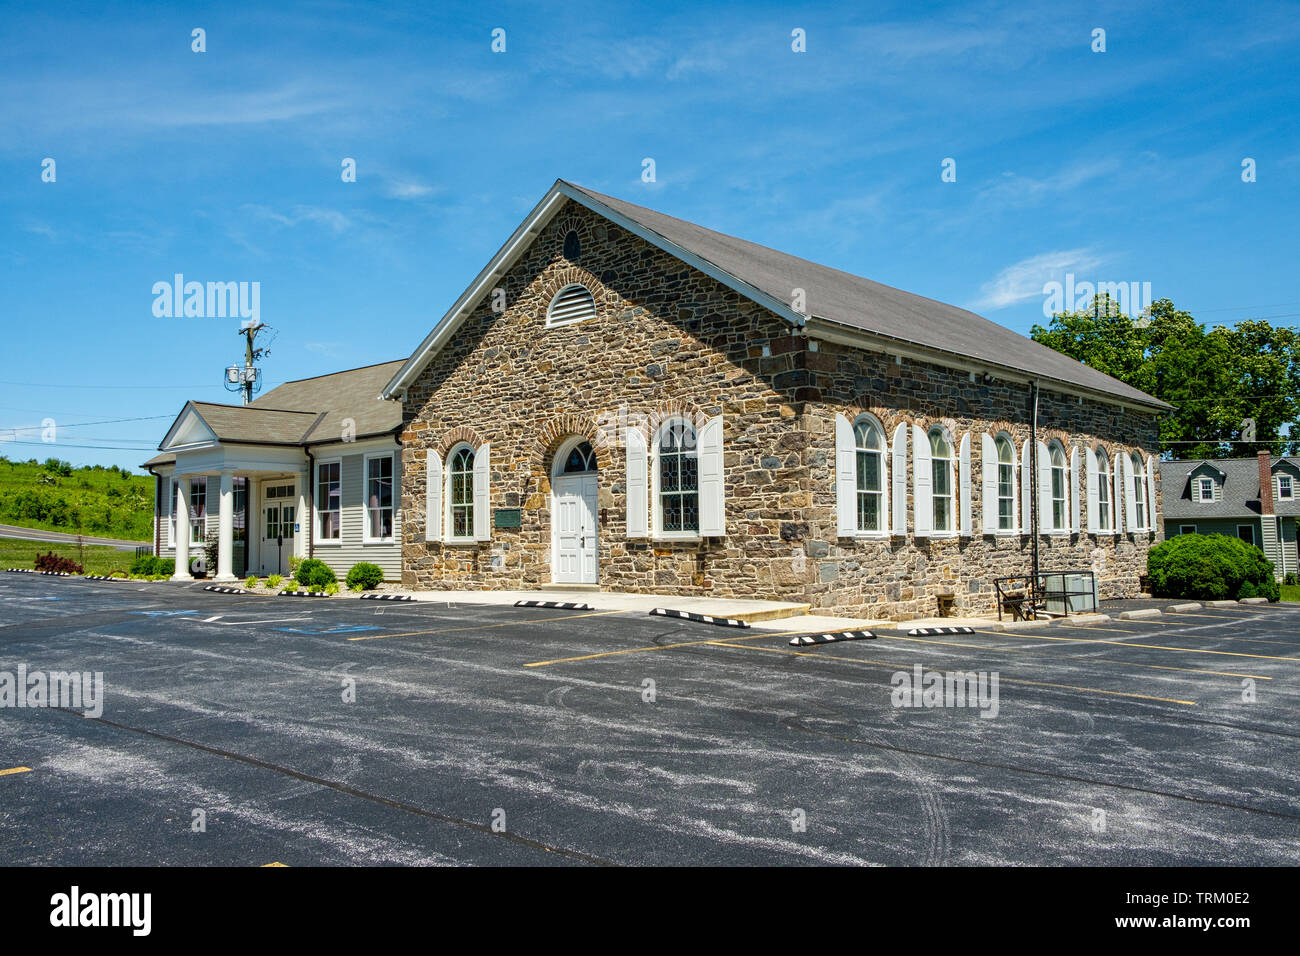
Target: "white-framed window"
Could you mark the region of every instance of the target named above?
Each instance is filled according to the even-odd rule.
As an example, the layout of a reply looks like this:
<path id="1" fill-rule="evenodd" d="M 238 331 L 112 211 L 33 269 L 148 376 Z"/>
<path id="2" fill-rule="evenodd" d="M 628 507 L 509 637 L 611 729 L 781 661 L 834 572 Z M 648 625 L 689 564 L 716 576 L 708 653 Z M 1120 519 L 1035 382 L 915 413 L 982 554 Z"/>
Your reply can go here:
<path id="1" fill-rule="evenodd" d="M 999 434 L 995 440 L 997 455 L 997 491 L 998 531 L 1003 532 L 1015 531 L 1015 450 L 1010 438 L 1004 434 Z"/>
<path id="2" fill-rule="evenodd" d="M 1197 526 L 1193 524 L 1189 525 L 1179 525 L 1179 535 L 1193 534 L 1197 534 Z"/>
<path id="3" fill-rule="evenodd" d="M 1111 497 L 1111 471 L 1110 460 L 1104 448 L 1099 447 L 1096 452 L 1098 472 L 1098 485 L 1097 492 L 1099 528 L 1104 531 L 1113 531 L 1115 527 L 1114 516 Z"/>
<path id="4" fill-rule="evenodd" d="M 665 423 L 660 430 L 655 443 L 655 464 L 656 490 L 654 507 L 657 533 L 662 536 L 697 537 L 700 529 L 699 472 L 699 451 L 696 429 L 683 419 L 674 419 Z"/>
<path id="5" fill-rule="evenodd" d="M 954 531 L 954 477 L 952 445 L 941 426 L 930 429 L 928 436 L 931 452 L 931 466 L 932 484 L 931 488 L 933 529 L 936 533 L 949 533 Z"/>
<path id="6" fill-rule="evenodd" d="M 394 456 L 390 454 L 365 456 L 364 504 L 365 516 L 363 543 L 392 541 L 393 535 L 394 507 Z"/>
<path id="7" fill-rule="evenodd" d="M 1252 545 L 1256 545 L 1255 534 L 1255 526 L 1247 524 L 1237 526 L 1237 534 L 1240 539 Z"/>
<path id="8" fill-rule="evenodd" d="M 548 327 L 572 324 L 592 318 L 596 315 L 595 303 L 592 294 L 584 285 L 574 283 L 566 286 L 557 292 L 548 307 L 546 321 Z"/>
<path id="9" fill-rule="evenodd" d="M 206 476 L 195 476 L 190 478 L 190 499 L 189 504 L 190 544 L 204 544 L 206 533 Z"/>
<path id="10" fill-rule="evenodd" d="M 316 465 L 316 487 L 315 504 L 317 516 L 317 527 L 316 542 L 324 544 L 331 543 L 341 543 L 341 460 L 319 460 Z"/>
<path id="11" fill-rule="evenodd" d="M 887 528 L 884 510 L 884 492 L 886 476 L 884 432 L 874 420 L 864 417 L 858 419 L 854 426 L 856 494 L 856 527 L 859 532 L 882 532 Z"/>
<path id="12" fill-rule="evenodd" d="M 1059 442 L 1054 441 L 1049 444 L 1051 510 L 1051 532 L 1063 532 L 1068 530 L 1067 522 L 1068 502 L 1068 467 L 1063 447 Z"/>
<path id="13" fill-rule="evenodd" d="M 1277 475 L 1277 498 L 1280 500 L 1291 500 L 1294 496 L 1293 481 L 1291 475 L 1282 474 Z"/>
<path id="14" fill-rule="evenodd" d="M 454 448 L 448 458 L 447 481 L 448 537 L 452 539 L 469 540 L 474 539 L 474 477 L 475 449 L 465 443 Z"/>
<path id="15" fill-rule="evenodd" d="M 1146 476 L 1142 459 L 1139 454 L 1133 453 L 1130 457 L 1132 465 L 1133 498 L 1135 505 L 1135 530 L 1147 530 Z"/>
<path id="16" fill-rule="evenodd" d="M 1200 477 L 1197 482 L 1198 486 L 1198 491 L 1197 500 L 1201 502 L 1212 502 L 1214 497 L 1213 490 L 1213 479 L 1208 477 Z"/>

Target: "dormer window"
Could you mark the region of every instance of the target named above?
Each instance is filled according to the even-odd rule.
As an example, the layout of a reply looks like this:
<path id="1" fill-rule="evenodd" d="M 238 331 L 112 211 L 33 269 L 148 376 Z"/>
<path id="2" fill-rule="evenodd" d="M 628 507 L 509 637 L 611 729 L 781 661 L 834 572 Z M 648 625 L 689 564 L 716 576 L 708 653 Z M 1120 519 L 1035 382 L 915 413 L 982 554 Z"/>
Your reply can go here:
<path id="1" fill-rule="evenodd" d="M 1279 500 L 1285 499 L 1288 500 L 1293 499 L 1294 495 L 1292 476 L 1281 474 L 1277 478 L 1278 492 L 1277 496 Z"/>
<path id="2" fill-rule="evenodd" d="M 1212 502 L 1214 497 L 1213 492 L 1213 479 L 1206 477 L 1202 477 L 1198 479 L 1198 501 L 1205 502 Z"/>

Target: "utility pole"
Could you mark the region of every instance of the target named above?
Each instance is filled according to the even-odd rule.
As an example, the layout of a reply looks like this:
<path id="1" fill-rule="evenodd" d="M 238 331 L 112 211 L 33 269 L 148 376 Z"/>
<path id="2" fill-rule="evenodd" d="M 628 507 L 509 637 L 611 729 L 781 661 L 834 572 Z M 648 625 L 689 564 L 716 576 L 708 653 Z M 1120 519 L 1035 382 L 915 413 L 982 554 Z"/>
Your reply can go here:
<path id="1" fill-rule="evenodd" d="M 260 389 L 259 370 L 254 363 L 270 353 L 270 348 L 255 348 L 255 340 L 258 332 L 272 328 L 262 322 L 244 324 L 237 334 L 246 337 L 244 366 L 232 365 L 226 369 L 226 386 L 228 390 L 242 392 L 242 401 L 245 406 L 251 404 L 255 392 Z"/>

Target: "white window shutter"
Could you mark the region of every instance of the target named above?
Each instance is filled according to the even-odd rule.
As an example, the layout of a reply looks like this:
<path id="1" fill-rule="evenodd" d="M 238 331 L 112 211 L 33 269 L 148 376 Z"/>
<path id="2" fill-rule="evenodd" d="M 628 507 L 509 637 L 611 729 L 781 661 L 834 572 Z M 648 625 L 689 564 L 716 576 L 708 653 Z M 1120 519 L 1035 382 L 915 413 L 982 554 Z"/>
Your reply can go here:
<path id="1" fill-rule="evenodd" d="M 1086 520 L 1086 527 L 1088 531 L 1095 534 L 1101 532 L 1100 524 L 1098 459 L 1094 450 L 1090 448 L 1085 448 Z"/>
<path id="2" fill-rule="evenodd" d="M 1127 455 L 1121 455 L 1119 459 L 1122 463 L 1124 479 L 1125 530 L 1131 533 L 1137 531 L 1136 512 L 1136 498 L 1132 484 L 1132 464 Z"/>
<path id="3" fill-rule="evenodd" d="M 1078 449 L 1072 446 L 1070 451 L 1067 490 L 1068 528 L 1072 534 L 1078 533 L 1080 529 L 1079 520 L 1078 481 Z"/>
<path id="4" fill-rule="evenodd" d="M 837 533 L 839 537 L 852 537 L 857 531 L 856 443 L 852 423 L 843 414 L 835 414 L 835 481 L 837 500 Z"/>
<path id="5" fill-rule="evenodd" d="M 474 538 L 479 541 L 490 541 L 490 443 L 485 443 L 476 450 L 473 471 L 473 495 L 474 511 L 473 528 Z"/>
<path id="6" fill-rule="evenodd" d="M 443 511 L 443 466 L 441 458 L 436 450 L 428 448 L 426 466 L 426 504 L 425 541 L 441 541 L 441 534 Z"/>
<path id="7" fill-rule="evenodd" d="M 999 527 L 998 476 L 999 465 L 996 440 L 988 434 L 981 435 L 982 481 L 982 492 L 981 499 L 983 515 L 983 534 L 996 534 Z"/>
<path id="8" fill-rule="evenodd" d="M 972 499 L 971 452 L 970 432 L 963 435 L 960 445 L 959 460 L 960 473 L 959 478 L 959 496 L 960 534 L 964 536 L 972 536 Z"/>
<path id="9" fill-rule="evenodd" d="M 1146 458 L 1147 526 L 1148 530 L 1157 530 L 1155 480 L 1152 455 Z"/>
<path id="10" fill-rule="evenodd" d="M 928 436 L 915 424 L 912 428 L 914 446 L 913 455 L 914 535 L 918 537 L 930 536 L 933 525 L 932 473 L 932 456 Z"/>
<path id="11" fill-rule="evenodd" d="M 894 433 L 892 444 L 892 459 L 891 486 L 893 495 L 891 533 L 895 536 L 902 536 L 906 534 L 907 524 L 907 444 L 908 426 L 904 423 L 897 426 Z"/>
<path id="12" fill-rule="evenodd" d="M 629 427 L 626 432 L 626 533 L 628 538 L 641 539 L 648 537 L 648 461 L 646 436 L 639 428 Z"/>
<path id="13" fill-rule="evenodd" d="M 1027 440 L 1023 445 L 1020 466 L 1020 529 L 1023 534 L 1030 534 L 1032 530 L 1031 491 L 1031 467 L 1030 444 Z"/>
<path id="14" fill-rule="evenodd" d="M 700 429 L 698 449 L 699 461 L 699 511 L 701 536 L 722 537 L 726 535 L 723 441 L 723 419 L 721 415 L 712 418 Z"/>
<path id="15" fill-rule="evenodd" d="M 1048 448 L 1043 442 L 1037 442 L 1038 488 L 1038 528 L 1040 534 L 1049 533 L 1055 530 L 1053 521 L 1051 474 L 1051 460 Z"/>

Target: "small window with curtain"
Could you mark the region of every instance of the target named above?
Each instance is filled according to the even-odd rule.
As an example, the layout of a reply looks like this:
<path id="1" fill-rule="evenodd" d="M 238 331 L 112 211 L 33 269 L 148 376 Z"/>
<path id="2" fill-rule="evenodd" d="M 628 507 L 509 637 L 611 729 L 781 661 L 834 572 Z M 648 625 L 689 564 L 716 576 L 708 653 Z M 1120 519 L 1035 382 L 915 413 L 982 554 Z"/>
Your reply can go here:
<path id="1" fill-rule="evenodd" d="M 1067 468 L 1064 450 L 1059 444 L 1053 443 L 1049 451 L 1052 509 L 1052 530 L 1058 532 L 1066 530 L 1067 498 Z"/>
<path id="2" fill-rule="evenodd" d="M 366 459 L 366 522 L 367 538 L 371 540 L 391 539 L 393 532 L 393 455 L 385 455 Z"/>
<path id="3" fill-rule="evenodd" d="M 932 477 L 933 529 L 937 532 L 949 532 L 953 530 L 953 470 L 952 447 L 941 429 L 935 428 L 929 434 L 932 457 Z"/>
<path id="4" fill-rule="evenodd" d="M 341 499 L 340 462 L 319 462 L 317 469 L 316 505 L 318 517 L 318 540 L 324 542 L 341 540 Z"/>
<path id="5" fill-rule="evenodd" d="M 1098 472 L 1098 514 L 1100 528 L 1104 530 L 1114 530 L 1114 525 L 1112 519 L 1111 496 L 1111 475 L 1109 459 L 1105 450 L 1099 448 L 1097 452 Z"/>

